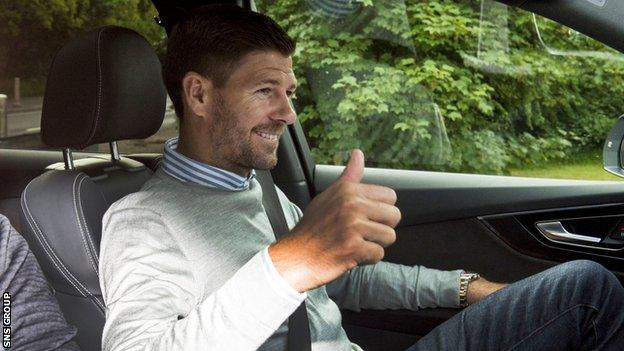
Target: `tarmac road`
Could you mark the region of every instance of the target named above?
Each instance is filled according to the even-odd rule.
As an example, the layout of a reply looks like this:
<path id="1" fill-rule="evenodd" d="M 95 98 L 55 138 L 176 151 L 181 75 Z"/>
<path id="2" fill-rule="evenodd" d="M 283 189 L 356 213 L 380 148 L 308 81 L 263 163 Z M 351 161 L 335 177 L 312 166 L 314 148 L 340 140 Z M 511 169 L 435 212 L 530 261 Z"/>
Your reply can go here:
<path id="1" fill-rule="evenodd" d="M 5 136 L 14 136 L 19 135 L 39 132 L 40 123 L 41 115 L 41 110 L 33 110 L 35 111 L 14 112 L 7 114 L 8 135 Z"/>

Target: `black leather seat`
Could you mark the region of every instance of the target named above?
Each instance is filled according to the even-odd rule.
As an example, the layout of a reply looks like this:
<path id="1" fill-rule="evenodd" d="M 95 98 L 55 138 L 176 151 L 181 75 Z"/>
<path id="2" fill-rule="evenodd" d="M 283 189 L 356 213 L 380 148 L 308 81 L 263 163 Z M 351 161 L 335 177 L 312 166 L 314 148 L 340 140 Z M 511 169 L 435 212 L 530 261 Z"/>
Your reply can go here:
<path id="1" fill-rule="evenodd" d="M 63 149 L 65 163 L 51 165 L 48 171 L 35 179 L 24 189 L 21 200 L 24 234 L 56 294 L 67 321 L 78 328 L 77 340 L 82 350 L 100 350 L 102 329 L 105 318 L 105 309 L 99 285 L 98 262 L 102 215 L 112 203 L 127 194 L 137 191 L 153 172 L 143 164 L 118 155 L 115 140 L 148 138 L 160 128 L 165 112 L 166 94 L 161 76 L 161 65 L 154 51 L 143 37 L 129 29 L 108 26 L 97 29 L 69 43 L 57 53 L 50 69 L 44 98 L 41 128 L 43 141 L 48 145 Z M 71 151 L 100 143 L 111 143 L 111 155 L 95 156 L 73 161 Z"/>

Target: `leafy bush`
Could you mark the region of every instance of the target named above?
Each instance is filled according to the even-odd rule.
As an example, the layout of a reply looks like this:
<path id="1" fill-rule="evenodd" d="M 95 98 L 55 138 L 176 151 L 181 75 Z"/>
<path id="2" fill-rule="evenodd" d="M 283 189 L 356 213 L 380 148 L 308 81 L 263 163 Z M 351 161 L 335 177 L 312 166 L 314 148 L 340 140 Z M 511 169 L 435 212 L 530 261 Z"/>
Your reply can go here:
<path id="1" fill-rule="evenodd" d="M 295 59 L 295 71 L 300 83 L 296 104 L 317 163 L 344 164 L 350 148 L 359 147 L 365 152 L 369 166 L 503 174 L 511 168 L 559 160 L 576 153 L 596 150 L 620 111 L 618 101 L 622 94 L 623 62 L 590 57 L 553 56 L 547 53 L 537 40 L 531 14 L 501 5 L 490 5 L 481 22 L 481 1 L 349 1 L 336 1 L 333 7 L 324 6 L 322 1 L 283 0 L 275 2 L 257 1 L 259 9 L 278 21 L 298 43 Z M 568 44 L 561 31 L 566 29 L 552 22 L 539 21 L 552 44 Z M 589 44 L 595 49 L 605 50 L 591 40 L 573 45 Z"/>
<path id="2" fill-rule="evenodd" d="M 624 93 L 624 62 L 620 53 L 615 60 L 589 56 L 559 56 L 549 54 L 538 42 L 530 13 L 485 1 L 482 14 L 481 0 L 406 0 L 337 0 L 330 2 L 319 0 L 256 0 L 257 8 L 278 21 L 298 42 L 294 69 L 300 84 L 295 102 L 317 163 L 344 164 L 352 147 L 359 147 L 366 153 L 368 166 L 398 168 L 504 174 L 511 169 L 559 160 L 598 149 L 610 126 L 621 113 L 620 100 Z M 22 77 L 23 95 L 40 94 L 51 58 L 56 50 L 71 38 L 88 29 L 107 24 L 127 26 L 140 32 L 162 53 L 164 49 L 165 32 L 153 22 L 154 9 L 149 0 L 92 1 L 88 0 L 17 0 L 0 2 L 0 91 L 11 92 L 12 77 Z M 552 22 L 540 19 L 544 40 L 556 47 L 599 50 L 613 55 L 598 43 Z"/>
<path id="3" fill-rule="evenodd" d="M 39 79 L 41 85 L 56 51 L 71 39 L 86 31 L 105 25 L 117 25 L 132 28 L 147 38 L 161 53 L 164 47 L 165 31 L 155 24 L 153 18 L 156 13 L 150 0 L 109 0 L 103 1 L 81 0 L 12 0 L 10 1 L 0 1 L 0 70 L 0 78 L 9 79 L 20 76 L 26 82 L 35 78 Z M 31 92 L 36 93 L 37 88 Z"/>

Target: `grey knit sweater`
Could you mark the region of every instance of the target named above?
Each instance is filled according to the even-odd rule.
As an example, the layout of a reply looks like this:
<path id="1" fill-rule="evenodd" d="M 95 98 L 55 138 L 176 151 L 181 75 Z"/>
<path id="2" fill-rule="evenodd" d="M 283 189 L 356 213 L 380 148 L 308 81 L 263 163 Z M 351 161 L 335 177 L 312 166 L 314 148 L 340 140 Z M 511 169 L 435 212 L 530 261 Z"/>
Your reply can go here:
<path id="1" fill-rule="evenodd" d="M 10 305 L 9 320 L 5 319 L 6 315 L 3 312 L 3 342 L 0 346 L 1 351 L 5 345 L 7 350 L 26 350 L 30 351 L 51 350 L 79 350 L 77 345 L 73 340 L 76 334 L 76 329 L 68 325 L 50 288 L 35 258 L 24 239 L 11 225 L 6 217 L 0 215 L 0 291 L 3 295 L 3 308 Z M 4 339 L 6 334 L 10 335 L 10 340 Z M 4 328 L 10 328 L 10 332 L 5 333 Z"/>
<path id="2" fill-rule="evenodd" d="M 459 271 L 440 271 L 418 266 L 410 267 L 384 262 L 373 265 L 356 267 L 328 285 L 299 295 L 278 276 L 266 252 L 266 247 L 275 241 L 270 224 L 263 208 L 261 187 L 255 179 L 246 191 L 226 191 L 182 182 L 160 171 L 137 193 L 129 195 L 112 205 L 104 217 L 100 259 L 100 280 L 107 309 L 107 317 L 103 338 L 103 350 L 286 350 L 287 318 L 301 302 L 296 295 L 306 299 L 314 351 L 361 350 L 357 345 L 350 343 L 341 325 L 340 307 L 357 311 L 362 308 L 378 309 L 417 308 L 438 306 L 453 307 L 458 305 Z M 278 190 L 279 198 L 289 226 L 293 227 L 303 214 Z"/>

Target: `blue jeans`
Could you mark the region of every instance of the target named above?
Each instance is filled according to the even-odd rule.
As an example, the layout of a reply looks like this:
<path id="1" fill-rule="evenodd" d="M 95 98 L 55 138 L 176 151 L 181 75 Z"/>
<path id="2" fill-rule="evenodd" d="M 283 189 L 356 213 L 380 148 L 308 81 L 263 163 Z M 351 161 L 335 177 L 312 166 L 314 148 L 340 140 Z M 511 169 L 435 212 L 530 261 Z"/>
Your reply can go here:
<path id="1" fill-rule="evenodd" d="M 436 328 L 406 351 L 428 350 L 529 350 L 533 351 L 550 350 L 624 350 L 624 288 L 613 274 L 597 263 L 583 260 L 565 263 L 510 285 L 467 308 Z"/>

